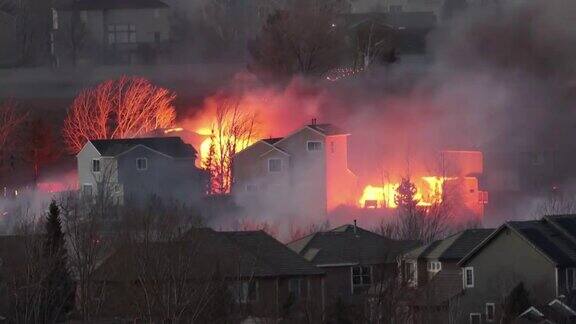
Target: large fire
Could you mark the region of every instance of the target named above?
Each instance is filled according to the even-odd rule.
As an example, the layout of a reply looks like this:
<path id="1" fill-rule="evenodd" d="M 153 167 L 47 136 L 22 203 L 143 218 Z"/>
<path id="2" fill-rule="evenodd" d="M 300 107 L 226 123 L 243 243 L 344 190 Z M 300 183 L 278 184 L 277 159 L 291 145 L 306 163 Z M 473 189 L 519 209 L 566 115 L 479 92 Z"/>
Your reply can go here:
<path id="1" fill-rule="evenodd" d="M 396 193 L 400 183 L 388 182 L 380 186 L 368 185 L 364 188 L 362 195 L 358 202 L 359 206 L 363 208 L 397 208 L 396 199 Z M 417 205 L 422 207 L 435 205 L 442 202 L 444 190 L 444 185 L 447 180 L 453 180 L 454 178 L 435 176 L 423 176 L 415 183 L 416 185 L 417 191 L 414 197 L 418 201 Z"/>

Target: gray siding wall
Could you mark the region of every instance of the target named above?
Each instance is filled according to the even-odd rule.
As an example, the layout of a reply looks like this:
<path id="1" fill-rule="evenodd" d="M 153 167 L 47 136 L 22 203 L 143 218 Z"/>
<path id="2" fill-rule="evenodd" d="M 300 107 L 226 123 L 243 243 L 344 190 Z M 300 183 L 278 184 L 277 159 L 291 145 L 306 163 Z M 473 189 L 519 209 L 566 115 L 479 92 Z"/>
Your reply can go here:
<path id="1" fill-rule="evenodd" d="M 194 202 L 199 200 L 203 193 L 203 175 L 194 165 L 194 159 L 175 159 L 156 152 L 142 146 L 139 146 L 117 157 L 118 165 L 118 177 L 119 181 L 122 185 L 125 199 L 133 199 L 137 201 L 149 198 L 152 194 L 157 195 L 163 198 L 175 198 L 184 202 Z M 147 158 L 147 170 L 138 170 L 136 163 L 137 158 Z"/>
<path id="2" fill-rule="evenodd" d="M 556 267 L 521 237 L 511 230 L 504 229 L 486 246 L 473 258 L 466 265 L 474 268 L 474 288 L 466 288 L 462 301 L 462 315 L 467 317 L 471 313 L 481 313 L 484 318 L 486 303 L 496 303 L 496 317 L 499 318 L 499 309 L 498 305 L 508 293 L 512 289 L 519 283 L 523 282 L 525 286 L 538 303 L 547 303 L 555 297 Z"/>

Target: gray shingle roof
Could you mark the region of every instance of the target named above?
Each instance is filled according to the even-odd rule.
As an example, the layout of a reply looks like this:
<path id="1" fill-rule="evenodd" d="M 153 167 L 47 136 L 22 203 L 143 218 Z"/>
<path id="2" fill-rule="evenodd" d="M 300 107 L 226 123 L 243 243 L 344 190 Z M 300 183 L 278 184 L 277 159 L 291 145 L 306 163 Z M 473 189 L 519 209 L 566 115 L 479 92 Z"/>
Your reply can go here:
<path id="1" fill-rule="evenodd" d="M 576 244 L 560 231 L 551 224 L 545 220 L 541 220 L 537 221 L 519 221 L 506 223 L 514 229 L 554 262 L 560 265 L 571 265 L 576 264 Z"/>
<path id="2" fill-rule="evenodd" d="M 422 258 L 444 260 L 459 260 L 465 256 L 492 233 L 494 232 L 494 229 L 468 229 L 452 235 L 444 239 L 436 241 L 422 247 L 413 250 L 405 254 L 405 257 L 411 259 Z"/>
<path id="3" fill-rule="evenodd" d="M 320 275 L 325 273 L 282 244 L 262 231 L 236 232 L 219 232 L 206 228 L 189 230 L 180 240 L 168 242 L 153 242 L 146 245 L 140 244 L 133 244 L 122 247 L 106 260 L 98 269 L 95 276 L 100 281 L 117 281 L 130 280 L 137 277 L 139 273 L 139 266 L 144 258 L 137 257 L 144 254 L 155 256 L 167 263 L 185 259 L 187 263 L 193 263 L 195 272 L 199 278 L 218 269 L 224 277 L 264 277 Z"/>
<path id="4" fill-rule="evenodd" d="M 464 258 L 460 261 L 459 265 L 464 265 L 497 235 L 505 229 L 511 229 L 526 240 L 537 250 L 554 263 L 560 266 L 572 266 L 576 265 L 576 215 L 560 215 L 556 216 L 545 216 L 541 220 L 527 221 L 514 221 L 505 223 L 486 240 L 474 249 Z"/>
<path id="5" fill-rule="evenodd" d="M 125 152 L 139 145 L 142 145 L 151 149 L 157 151 L 174 158 L 195 158 L 197 153 L 192 145 L 184 143 L 180 137 L 151 137 L 149 138 L 117 139 L 108 139 L 90 140 L 90 141 L 102 156 L 106 156 L 113 157 Z"/>
<path id="6" fill-rule="evenodd" d="M 279 138 L 273 138 L 263 139 L 261 140 L 269 144 L 274 145 L 274 144 L 282 139 L 282 137 L 277 137 Z"/>
<path id="7" fill-rule="evenodd" d="M 306 126 L 317 131 L 327 136 L 338 135 L 345 135 L 349 134 L 336 126 L 331 124 L 312 124 Z"/>
<path id="8" fill-rule="evenodd" d="M 316 233 L 295 241 L 288 244 L 289 247 L 303 256 L 316 265 L 323 265 L 346 264 L 350 263 L 373 264 L 387 263 L 394 262 L 397 256 L 410 248 L 414 247 L 416 243 L 412 241 L 398 241 L 389 239 L 375 233 L 357 227 L 355 232 L 353 225 L 345 225 L 329 231 Z"/>
<path id="9" fill-rule="evenodd" d="M 57 9 L 66 10 L 99 10 L 122 9 L 144 9 L 148 8 L 152 9 L 159 8 L 166 8 L 169 6 L 167 4 L 159 0 L 78 0 L 69 4 L 61 6 Z"/>

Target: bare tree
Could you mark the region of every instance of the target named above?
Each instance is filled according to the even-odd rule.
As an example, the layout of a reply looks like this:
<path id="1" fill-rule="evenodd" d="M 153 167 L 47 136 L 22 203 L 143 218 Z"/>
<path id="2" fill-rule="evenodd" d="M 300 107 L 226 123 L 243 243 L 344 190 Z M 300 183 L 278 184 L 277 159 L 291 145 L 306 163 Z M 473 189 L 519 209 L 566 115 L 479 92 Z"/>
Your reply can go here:
<path id="1" fill-rule="evenodd" d="M 236 153 L 249 146 L 254 141 L 255 133 L 256 114 L 244 111 L 240 106 L 238 101 L 223 100 L 216 109 L 216 119 L 212 127 L 209 156 L 205 160 L 204 167 L 211 174 L 210 193 L 215 194 L 224 194 L 230 191 L 232 183 L 232 161 Z"/>
<path id="2" fill-rule="evenodd" d="M 144 78 L 132 77 L 122 77 L 116 80 L 106 81 L 93 88 L 82 91 L 75 99 L 64 122 L 63 136 L 68 148 L 72 152 L 77 153 L 89 139 L 132 138 L 158 128 L 163 128 L 171 126 L 175 119 L 176 114 L 172 103 L 175 98 L 174 94 L 165 88 L 157 87 Z"/>
<path id="3" fill-rule="evenodd" d="M 339 65 L 340 55 L 344 38 L 335 18 L 338 12 L 335 6 L 328 6 L 323 7 L 315 5 L 317 2 L 303 3 L 295 9 L 284 11 L 279 11 L 269 16 L 259 35 L 253 40 L 249 42 L 248 47 L 253 60 L 250 69 L 262 76 L 275 78 L 290 76 L 294 74 L 322 74 L 334 67 Z"/>
<path id="4" fill-rule="evenodd" d="M 0 104 L 0 165 L 15 152 L 12 151 L 18 142 L 17 137 L 17 132 L 27 117 L 27 114 L 18 113 L 15 102 L 5 102 Z"/>

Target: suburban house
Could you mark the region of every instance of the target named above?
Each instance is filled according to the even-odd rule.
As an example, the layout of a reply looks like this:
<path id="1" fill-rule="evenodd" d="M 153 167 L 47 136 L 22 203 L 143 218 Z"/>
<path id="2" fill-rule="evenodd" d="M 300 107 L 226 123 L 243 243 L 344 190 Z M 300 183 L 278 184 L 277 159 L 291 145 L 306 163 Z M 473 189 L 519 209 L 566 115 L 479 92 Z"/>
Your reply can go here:
<path id="1" fill-rule="evenodd" d="M 555 299 L 548 303 L 541 305 L 530 306 L 527 310 L 523 312 L 514 320 L 513 324 L 549 323 L 567 324 L 576 322 L 576 311 L 565 302 L 567 300 Z"/>
<path id="2" fill-rule="evenodd" d="M 402 256 L 403 275 L 407 285 L 414 288 L 413 294 L 406 301 L 411 309 L 415 322 L 449 323 L 457 305 L 458 299 L 463 292 L 462 281 L 462 271 L 458 264 L 470 251 L 490 235 L 495 229 L 468 229 L 412 250 Z"/>
<path id="3" fill-rule="evenodd" d="M 153 195 L 163 198 L 173 198 L 185 203 L 194 203 L 201 199 L 204 195 L 207 183 L 207 176 L 205 172 L 195 166 L 197 151 L 190 145 L 185 143 L 178 137 L 156 137 L 150 138 L 89 140 L 77 155 L 79 186 L 83 197 L 102 195 L 110 198 L 113 203 L 123 204 L 127 201 L 141 202 Z"/>
<path id="4" fill-rule="evenodd" d="M 316 267 L 263 231 L 221 232 L 206 228 L 194 228 L 176 240 L 147 243 L 136 243 L 125 246 L 105 260 L 95 273 L 94 280 L 101 287 L 106 287 L 107 294 L 101 317 L 110 318 L 134 319 L 144 305 L 155 304 L 148 309 L 152 314 L 165 311 L 166 307 L 182 313 L 181 322 L 236 322 L 246 318 L 289 319 L 296 321 L 306 312 L 307 317 L 321 319 L 324 306 L 324 271 Z M 179 299 L 171 301 L 164 293 L 178 295 Z"/>
<path id="5" fill-rule="evenodd" d="M 322 270 L 326 272 L 325 286 L 328 305 L 334 305 L 338 303 L 357 304 L 364 302 L 364 295 L 372 285 L 385 279 L 389 275 L 394 276 L 397 268 L 397 257 L 401 254 L 418 244 L 412 241 L 400 241 L 389 239 L 377 234 L 353 225 L 344 225 L 328 231 L 315 233 L 287 244 L 290 248 Z"/>
<path id="6" fill-rule="evenodd" d="M 261 212 L 283 214 L 288 212 L 295 216 L 304 217 L 308 216 L 323 217 L 331 210 L 342 204 L 350 203 L 356 189 L 356 176 L 348 169 L 347 142 L 349 134 L 330 124 L 316 124 L 314 120 L 311 125 L 307 125 L 282 138 L 262 139 L 234 156 L 232 194 L 238 204 L 253 213 Z"/>
<path id="7" fill-rule="evenodd" d="M 504 314 L 503 308 L 504 300 L 512 290 L 522 284 L 534 305 L 547 305 L 551 300 L 566 298 L 570 301 L 576 289 L 576 215 L 561 215 L 557 216 L 546 216 L 539 220 L 506 222 L 478 245 L 459 262 L 463 275 L 462 280 L 464 291 L 461 302 L 461 313 L 465 320 L 474 323 L 498 322 L 504 316 L 511 316 L 519 314 Z"/>
<path id="8" fill-rule="evenodd" d="M 55 54 L 63 59 L 70 56 L 73 60 L 81 62 L 95 60 L 107 63 L 150 63 L 154 61 L 167 43 L 170 37 L 170 11 L 168 5 L 159 0 L 77 0 L 56 8 L 54 15 L 56 36 L 56 42 L 59 47 Z"/>

